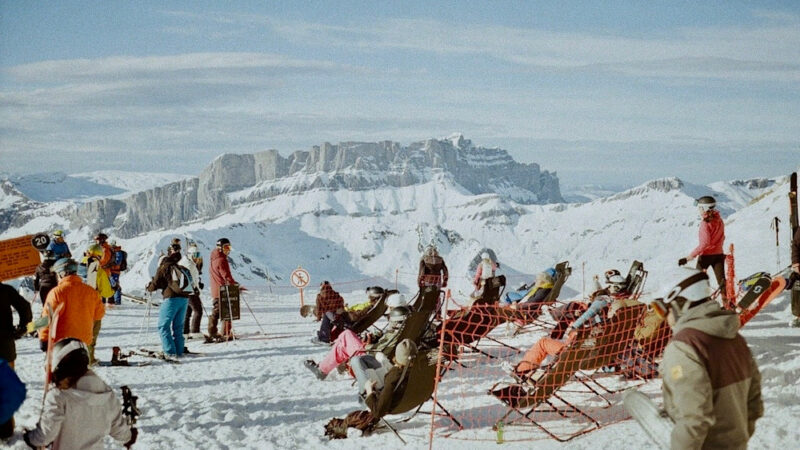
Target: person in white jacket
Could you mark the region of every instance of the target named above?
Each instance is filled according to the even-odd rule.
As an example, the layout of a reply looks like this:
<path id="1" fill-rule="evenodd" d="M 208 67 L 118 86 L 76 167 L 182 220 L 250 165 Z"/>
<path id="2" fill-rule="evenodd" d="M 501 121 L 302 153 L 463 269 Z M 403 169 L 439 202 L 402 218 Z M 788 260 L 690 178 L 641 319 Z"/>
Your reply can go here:
<path id="1" fill-rule="evenodd" d="M 204 337 L 200 330 L 200 322 L 202 317 L 203 309 L 199 294 L 203 286 L 200 276 L 200 271 L 194 259 L 198 254 L 196 244 L 190 244 L 188 248 L 188 253 L 182 255 L 178 265 L 189 270 L 191 280 L 192 292 L 188 297 L 188 306 L 184 322 L 184 335 L 190 339 L 199 339 Z"/>
<path id="2" fill-rule="evenodd" d="M 105 436 L 110 435 L 116 440 L 129 448 L 135 442 L 138 432 L 127 423 L 122 413 L 121 404 L 109 386 L 92 371 L 88 369 L 89 356 L 86 345 L 75 338 L 66 338 L 55 344 L 52 359 L 52 373 L 53 387 L 47 391 L 41 416 L 36 428 L 25 432 L 23 439 L 31 448 L 42 447 L 52 444 L 52 450 L 83 449 L 103 449 Z"/>

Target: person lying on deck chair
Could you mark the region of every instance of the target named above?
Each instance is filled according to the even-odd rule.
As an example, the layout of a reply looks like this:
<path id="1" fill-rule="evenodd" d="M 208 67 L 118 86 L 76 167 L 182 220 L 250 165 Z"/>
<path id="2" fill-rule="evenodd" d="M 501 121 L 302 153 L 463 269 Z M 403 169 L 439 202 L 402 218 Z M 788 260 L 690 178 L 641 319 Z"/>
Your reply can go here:
<path id="1" fill-rule="evenodd" d="M 382 417 L 392 410 L 394 400 L 402 397 L 394 395 L 398 391 L 402 391 L 401 386 L 408 381 L 408 370 L 417 353 L 417 346 L 411 339 L 405 339 L 398 344 L 393 364 L 389 364 L 388 370 L 375 373 L 383 376 L 379 379 L 370 378 L 370 372 L 360 370 L 364 365 L 377 363 L 376 359 L 369 355 L 360 356 L 352 359 L 357 360 L 352 366 L 361 392 L 362 386 L 364 394 L 364 403 L 375 417 Z M 387 369 L 385 365 L 380 369 Z"/>
<path id="2" fill-rule="evenodd" d="M 398 339 L 406 319 L 410 313 L 409 307 L 401 306 L 391 310 L 389 314 L 389 323 L 385 333 L 368 334 L 364 340 L 351 330 L 346 329 L 336 338 L 331 349 L 318 365 L 313 359 L 305 361 L 305 366 L 320 380 L 324 380 L 330 372 L 342 363 L 353 357 L 366 354 L 366 346 L 371 342 L 375 342 L 371 347 L 380 351 L 387 346 L 391 345 L 393 340 Z"/>
<path id="3" fill-rule="evenodd" d="M 507 293 L 504 298 L 504 303 L 515 309 L 522 304 L 534 306 L 539 304 L 544 301 L 552 290 L 555 281 L 556 273 L 555 268 L 549 268 L 544 271 L 537 274 L 535 281 L 531 287 L 524 285 L 520 287 L 517 291 Z"/>
<path id="4" fill-rule="evenodd" d="M 627 282 L 617 269 L 610 269 L 605 272 L 606 287 L 603 287 L 599 281 L 599 277 L 595 274 L 594 279 L 595 290 L 589 296 L 589 304 L 579 301 L 574 301 L 564 306 L 551 310 L 551 316 L 556 320 L 556 324 L 551 333 L 550 337 L 554 339 L 562 339 L 568 326 L 579 316 L 587 310 L 592 302 L 599 296 L 607 296 L 616 299 L 628 298 L 630 294 L 627 289 Z"/>
<path id="5" fill-rule="evenodd" d="M 522 379 L 528 379 L 535 381 L 544 371 L 537 371 L 548 356 L 554 356 L 575 339 L 577 329 L 590 323 L 601 324 L 606 320 L 612 318 L 620 309 L 637 305 L 637 300 L 625 297 L 617 298 L 602 294 L 596 296 L 586 311 L 567 327 L 564 334 L 565 338 L 559 339 L 544 337 L 535 343 L 525 354 L 520 362 L 515 366 L 506 366 L 505 368 L 510 371 L 512 376 Z M 612 285 L 609 291 L 613 293 L 617 288 Z"/>

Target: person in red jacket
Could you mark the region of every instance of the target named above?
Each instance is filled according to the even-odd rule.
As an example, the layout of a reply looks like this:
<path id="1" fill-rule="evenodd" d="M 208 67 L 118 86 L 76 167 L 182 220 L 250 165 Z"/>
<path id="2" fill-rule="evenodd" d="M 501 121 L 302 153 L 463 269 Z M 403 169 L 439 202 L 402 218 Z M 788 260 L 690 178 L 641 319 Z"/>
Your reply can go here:
<path id="1" fill-rule="evenodd" d="M 216 248 L 211 252 L 209 273 L 211 281 L 211 294 L 213 301 L 213 308 L 208 323 L 208 334 L 210 339 L 215 340 L 229 340 L 234 338 L 231 329 L 230 321 L 223 320 L 223 332 L 221 336 L 218 332 L 217 325 L 220 315 L 220 287 L 227 285 L 238 284 L 233 278 L 227 256 L 231 251 L 231 244 L 228 238 L 220 238 L 216 244 Z M 242 287 L 239 287 L 240 290 L 246 290 Z"/>
<path id="2" fill-rule="evenodd" d="M 701 219 L 699 231 L 699 245 L 686 257 L 679 260 L 678 264 L 681 266 L 698 256 L 696 268 L 705 271 L 709 267 L 713 268 L 722 299 L 726 299 L 724 262 L 725 258 L 723 251 L 723 246 L 725 238 L 724 223 L 719 213 L 715 208 L 716 202 L 713 196 L 703 196 L 696 200 Z"/>

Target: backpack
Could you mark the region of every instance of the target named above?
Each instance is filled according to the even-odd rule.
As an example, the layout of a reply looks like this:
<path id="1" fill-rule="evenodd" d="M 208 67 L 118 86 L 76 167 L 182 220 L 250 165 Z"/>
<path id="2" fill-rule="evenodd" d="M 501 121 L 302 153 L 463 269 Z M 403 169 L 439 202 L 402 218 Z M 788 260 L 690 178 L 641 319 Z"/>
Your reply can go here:
<path id="1" fill-rule="evenodd" d="M 123 251 L 124 250 L 119 250 L 118 253 L 120 255 L 121 259 L 119 263 L 119 271 L 123 271 L 127 270 L 127 252 Z"/>

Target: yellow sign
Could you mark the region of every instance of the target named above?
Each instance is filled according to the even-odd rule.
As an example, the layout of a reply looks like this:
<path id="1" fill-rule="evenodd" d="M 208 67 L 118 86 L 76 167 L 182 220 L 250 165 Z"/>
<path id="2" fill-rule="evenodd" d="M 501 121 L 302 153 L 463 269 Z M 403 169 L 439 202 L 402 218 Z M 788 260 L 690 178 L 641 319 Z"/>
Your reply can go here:
<path id="1" fill-rule="evenodd" d="M 36 248 L 33 247 L 31 239 L 34 235 L 28 235 L 20 237 L 0 241 L 0 280 L 8 280 L 26 276 L 33 275 L 37 266 L 40 264 L 40 255 Z"/>

